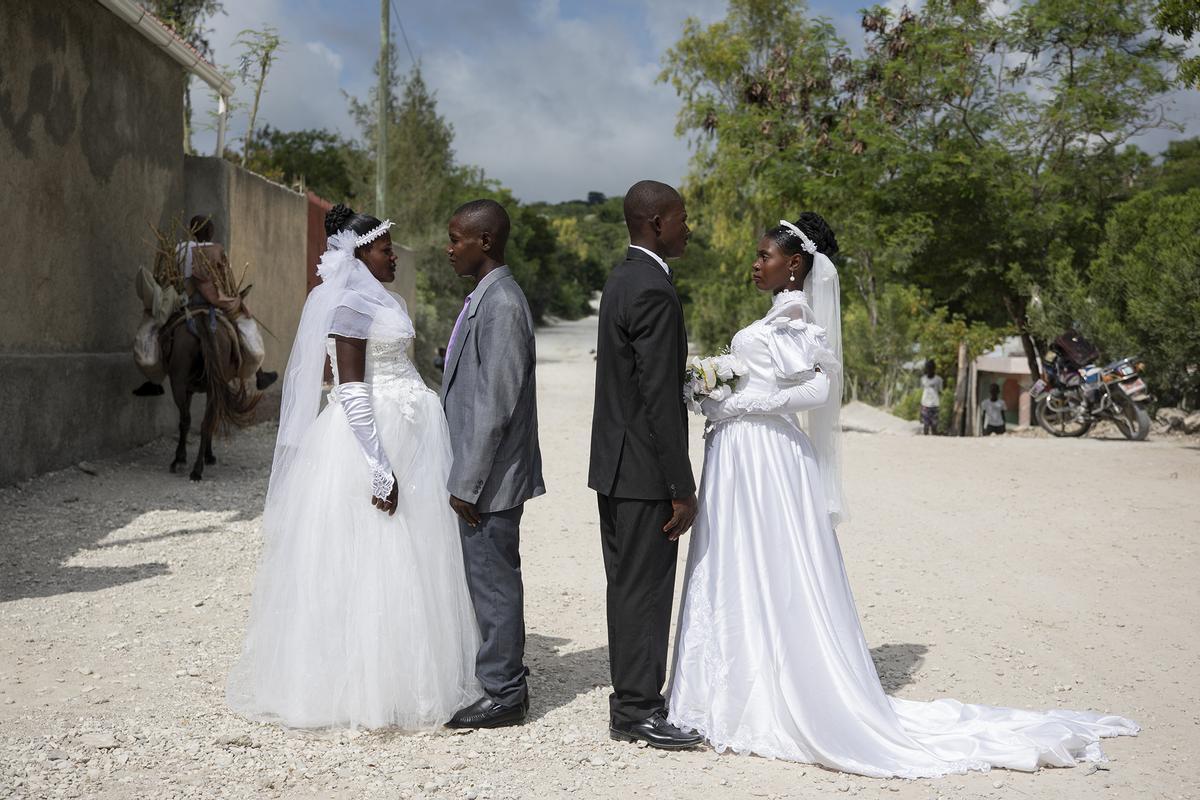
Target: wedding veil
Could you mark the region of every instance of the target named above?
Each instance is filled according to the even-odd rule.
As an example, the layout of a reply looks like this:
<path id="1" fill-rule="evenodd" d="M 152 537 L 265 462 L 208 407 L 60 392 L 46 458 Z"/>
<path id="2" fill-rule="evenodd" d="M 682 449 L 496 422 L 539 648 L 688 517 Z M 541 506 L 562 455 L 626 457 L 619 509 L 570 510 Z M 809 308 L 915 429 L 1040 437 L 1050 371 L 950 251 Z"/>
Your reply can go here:
<path id="1" fill-rule="evenodd" d="M 264 515 L 269 516 L 294 465 L 295 458 L 306 433 L 318 415 L 328 336 L 335 335 L 363 339 L 369 337 L 412 338 L 415 330 L 402 300 L 383 286 L 354 254 L 358 235 L 348 228 L 328 238 L 328 250 L 321 257 L 316 272 L 323 282 L 312 290 L 305 302 L 285 374 L 278 432 Z"/>
<path id="2" fill-rule="evenodd" d="M 842 484 L 842 432 L 840 419 L 844 382 L 844 360 L 842 342 L 839 275 L 833 262 L 822 252 L 812 252 L 813 266 L 804 282 L 803 289 L 814 314 L 814 322 L 825 330 L 828 343 L 838 362 L 838 369 L 827 370 L 830 383 L 829 402 L 825 405 L 806 412 L 806 430 L 815 448 L 825 490 L 829 513 L 834 524 L 848 520 L 849 515 Z"/>

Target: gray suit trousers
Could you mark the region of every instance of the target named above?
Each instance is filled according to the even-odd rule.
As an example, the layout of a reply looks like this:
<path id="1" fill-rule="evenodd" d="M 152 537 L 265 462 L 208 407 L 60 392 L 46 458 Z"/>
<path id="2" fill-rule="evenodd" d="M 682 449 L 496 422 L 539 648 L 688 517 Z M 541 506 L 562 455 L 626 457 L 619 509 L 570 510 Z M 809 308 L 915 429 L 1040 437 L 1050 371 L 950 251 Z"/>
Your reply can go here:
<path id="1" fill-rule="evenodd" d="M 523 662 L 525 635 L 523 608 L 523 586 L 519 548 L 519 526 L 524 506 L 520 504 L 514 508 L 492 513 L 481 513 L 479 526 L 473 528 L 460 519 L 459 524 L 468 585 L 481 635 L 481 642 L 476 661 L 476 676 L 487 693 L 497 704 L 509 706 L 523 702 L 527 696 L 526 669 Z"/>

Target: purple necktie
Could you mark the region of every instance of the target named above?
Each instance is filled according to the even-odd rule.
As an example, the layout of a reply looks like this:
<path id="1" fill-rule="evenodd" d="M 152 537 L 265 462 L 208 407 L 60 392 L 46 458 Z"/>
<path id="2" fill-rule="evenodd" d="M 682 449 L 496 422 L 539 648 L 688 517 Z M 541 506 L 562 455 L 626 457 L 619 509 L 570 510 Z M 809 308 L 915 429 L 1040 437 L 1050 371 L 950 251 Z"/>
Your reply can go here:
<path id="1" fill-rule="evenodd" d="M 454 346 L 462 323 L 465 316 L 471 300 L 471 296 L 469 295 L 465 298 L 463 307 L 455 322 L 447 348 L 447 361 L 454 352 Z"/>

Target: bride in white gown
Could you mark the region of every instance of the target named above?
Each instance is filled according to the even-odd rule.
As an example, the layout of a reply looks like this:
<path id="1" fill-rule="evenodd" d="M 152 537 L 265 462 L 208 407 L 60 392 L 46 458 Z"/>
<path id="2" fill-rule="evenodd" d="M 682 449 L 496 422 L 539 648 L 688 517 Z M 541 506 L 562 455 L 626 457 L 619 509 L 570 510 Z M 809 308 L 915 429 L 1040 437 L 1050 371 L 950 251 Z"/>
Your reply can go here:
<path id="1" fill-rule="evenodd" d="M 263 522 L 264 548 L 257 575 L 243 651 L 228 680 L 227 699 L 232 709 L 248 717 L 298 727 L 396 727 L 409 730 L 437 727 L 482 694 L 474 675 L 479 636 L 466 584 L 457 522 L 444 489 L 452 458 L 446 424 L 437 395 L 427 389 L 405 351 L 415 332 L 401 299 L 380 284 L 396 277 L 388 224 L 337 205 L 325 219 L 331 242 L 317 269 L 323 281 L 307 299 L 286 373 L 278 437 Z M 335 387 L 318 415 L 325 355 L 333 363 Z"/>
<path id="2" fill-rule="evenodd" d="M 710 419 L 699 508 L 688 558 L 669 695 L 670 722 L 698 730 L 717 749 L 810 763 L 866 776 L 915 778 L 999 767 L 1026 771 L 1104 758 L 1097 743 L 1101 737 L 1137 734 L 1137 724 L 1115 715 L 1057 710 L 1038 712 L 964 704 L 950 698 L 921 703 L 885 695 L 864 639 L 833 525 L 844 513 L 840 487 L 841 344 L 837 273 L 827 255 L 837 252 L 834 234 L 817 214 L 807 213 L 794 223 L 782 222 L 761 239 L 754 268 L 755 285 L 774 294 L 770 312 L 735 335 L 731 351 L 749 367 L 730 398 L 704 401 L 703 412 Z M 801 429 L 796 412 L 805 412 L 809 436 Z"/>

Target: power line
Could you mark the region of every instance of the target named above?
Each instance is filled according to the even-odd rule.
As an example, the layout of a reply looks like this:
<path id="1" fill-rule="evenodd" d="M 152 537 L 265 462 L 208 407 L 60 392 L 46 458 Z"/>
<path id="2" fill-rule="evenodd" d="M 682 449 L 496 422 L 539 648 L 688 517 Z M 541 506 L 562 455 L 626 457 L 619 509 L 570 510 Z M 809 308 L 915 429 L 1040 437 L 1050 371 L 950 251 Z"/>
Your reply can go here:
<path id="1" fill-rule="evenodd" d="M 395 5 L 391 5 L 392 14 L 400 32 L 413 66 L 416 67 L 417 63 L 398 12 Z"/>

